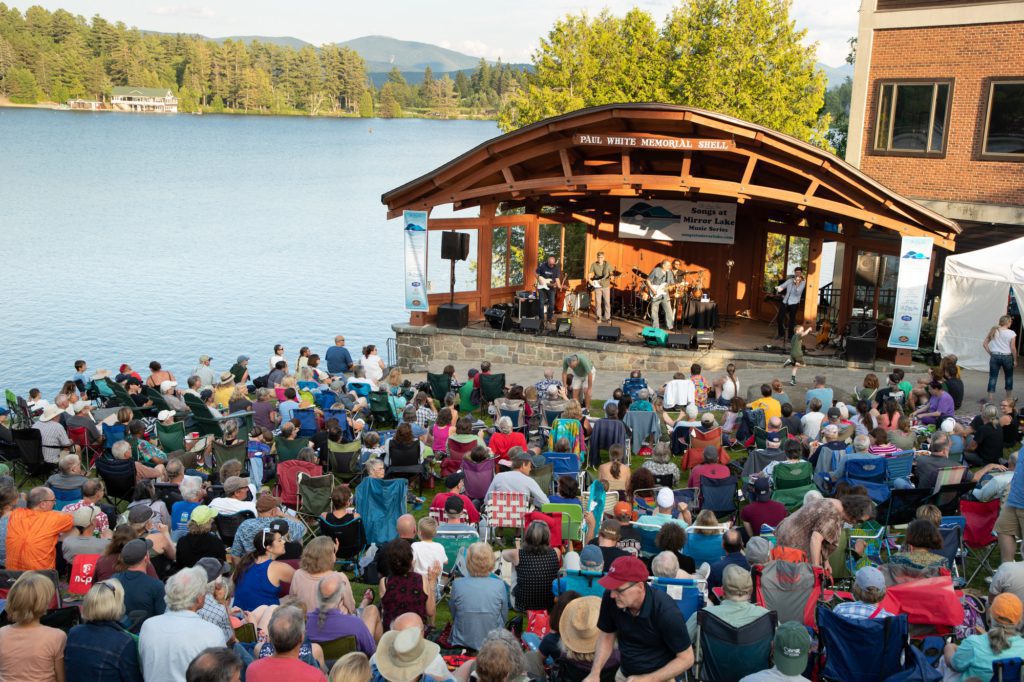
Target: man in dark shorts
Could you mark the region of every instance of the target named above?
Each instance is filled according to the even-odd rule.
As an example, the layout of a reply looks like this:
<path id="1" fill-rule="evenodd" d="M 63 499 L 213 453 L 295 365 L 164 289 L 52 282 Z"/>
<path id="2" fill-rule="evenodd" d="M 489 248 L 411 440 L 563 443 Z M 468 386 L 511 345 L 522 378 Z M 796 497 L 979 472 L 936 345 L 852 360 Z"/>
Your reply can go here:
<path id="1" fill-rule="evenodd" d="M 804 337 L 812 331 L 811 327 L 805 327 L 801 325 L 797 325 L 791 338 L 791 352 L 789 357 L 783 366 L 792 366 L 791 379 L 790 384 L 795 386 L 798 367 L 806 366 L 803 360 L 803 347 L 802 342 Z"/>
<path id="2" fill-rule="evenodd" d="M 646 583 L 650 573 L 641 561 L 633 557 L 622 557 L 615 560 L 606 576 L 598 582 L 606 589 L 602 600 L 597 624 L 599 632 L 591 672 L 583 682 L 599 682 L 601 673 L 617 642 L 621 655 L 621 664 L 617 679 L 625 680 L 631 677 L 643 677 L 653 680 L 670 680 L 679 678 L 694 665 L 694 653 L 682 614 L 671 597 L 665 592 L 651 589 Z"/>

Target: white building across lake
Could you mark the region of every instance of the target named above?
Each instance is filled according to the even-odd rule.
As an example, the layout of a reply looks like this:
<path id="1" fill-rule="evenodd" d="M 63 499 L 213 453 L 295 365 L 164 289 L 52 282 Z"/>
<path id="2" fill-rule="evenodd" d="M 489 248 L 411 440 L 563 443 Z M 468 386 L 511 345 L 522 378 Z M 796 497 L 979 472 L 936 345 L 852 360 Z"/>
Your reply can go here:
<path id="1" fill-rule="evenodd" d="M 117 111 L 145 112 L 158 113 L 177 113 L 178 100 L 170 89 L 162 88 L 141 88 L 126 86 L 117 86 L 112 89 L 111 102 L 112 108 Z"/>

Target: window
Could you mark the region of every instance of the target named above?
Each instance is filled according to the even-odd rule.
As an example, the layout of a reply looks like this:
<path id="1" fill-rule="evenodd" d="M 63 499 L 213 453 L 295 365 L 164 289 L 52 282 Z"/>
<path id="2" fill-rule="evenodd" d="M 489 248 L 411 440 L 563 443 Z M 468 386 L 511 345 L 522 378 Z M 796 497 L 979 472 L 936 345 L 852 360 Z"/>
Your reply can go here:
<path id="1" fill-rule="evenodd" d="M 790 236 L 779 233 L 769 233 L 767 237 L 764 272 L 763 287 L 764 291 L 770 293 L 791 275 L 797 267 L 802 268 L 806 276 L 809 247 L 809 239 L 804 237 Z"/>
<path id="2" fill-rule="evenodd" d="M 984 156 L 1012 159 L 1024 159 L 1024 80 L 996 81 L 990 84 L 982 151 Z"/>
<path id="3" fill-rule="evenodd" d="M 442 230 L 429 230 L 428 235 L 427 294 L 448 293 L 450 290 L 451 262 L 441 258 L 441 250 Z M 467 261 L 455 261 L 454 292 L 476 291 L 477 287 L 478 233 L 476 229 L 456 230 L 456 232 L 467 232 L 470 236 L 469 255 Z"/>
<path id="4" fill-rule="evenodd" d="M 944 154 L 948 133 L 950 92 L 952 85 L 949 81 L 928 83 L 884 83 L 880 85 L 874 147 L 875 151 L 933 155 Z"/>
<path id="5" fill-rule="evenodd" d="M 498 226 L 493 229 L 492 238 L 492 261 L 491 288 L 498 288 L 512 286 L 521 286 L 523 282 L 524 249 L 525 241 L 525 227 L 521 225 L 514 226 Z"/>
<path id="6" fill-rule="evenodd" d="M 548 255 L 554 255 L 559 261 L 563 274 L 567 274 L 570 279 L 579 279 L 583 277 L 585 265 L 584 261 L 585 255 L 587 229 L 586 225 L 579 223 L 558 224 L 543 223 L 539 227 L 539 245 L 538 262 L 542 262 Z"/>

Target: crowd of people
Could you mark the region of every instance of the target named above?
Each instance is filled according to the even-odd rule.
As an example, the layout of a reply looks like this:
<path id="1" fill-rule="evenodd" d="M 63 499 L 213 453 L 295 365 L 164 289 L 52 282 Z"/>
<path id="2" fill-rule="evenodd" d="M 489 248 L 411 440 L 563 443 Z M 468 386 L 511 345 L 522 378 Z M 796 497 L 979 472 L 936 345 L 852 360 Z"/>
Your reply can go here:
<path id="1" fill-rule="evenodd" d="M 772 602 L 770 574 L 782 563 L 840 583 L 832 612 L 851 621 L 904 617 L 892 595 L 909 584 L 947 580 L 956 563 L 943 544 L 950 513 L 932 492 L 953 482 L 968 501 L 998 505 L 994 526 L 1001 563 L 987 587 L 987 619 L 949 644 L 934 665 L 949 680 L 989 679 L 993 660 L 1023 655 L 1024 562 L 1017 561 L 1017 543 L 1024 535 L 1024 476 L 1016 475 L 1021 423 L 1012 394 L 967 416 L 956 357 L 947 357 L 925 377 L 867 374 L 857 386 L 835 386 L 820 374 L 805 392 L 777 380 L 742 388 L 740 372 L 731 363 L 720 378 L 706 378 L 699 363 L 660 382 L 633 370 L 609 395 L 595 395 L 597 368 L 579 352 L 526 385 L 510 385 L 488 400 L 489 361 L 458 378 L 452 365 L 419 386 L 383 362 L 372 345 L 353 357 L 341 335 L 322 357 L 304 347 L 292 364 L 281 345 L 258 368 L 243 354 L 224 373 L 204 354 L 183 383 L 154 360 L 145 378 L 125 363 L 114 376 L 81 362 L 51 402 L 35 390 L 0 413 L 0 556 L 7 581 L 0 639 L 0 680 L 326 680 L 539 680 L 678 679 L 715 652 L 701 650 L 701 622 L 710 617 L 737 629 L 761 622 Z M 401 498 L 389 541 L 367 548 L 359 508 L 379 483 L 397 477 L 440 489 L 420 513 L 408 513 Z M 783 621 L 769 634 L 775 655 L 743 680 L 804 680 L 821 645 L 813 618 Z M 354 485 L 332 485 L 328 510 L 313 518 L 298 515 L 297 477 L 330 475 L 340 451 L 358 453 Z M 489 499 L 518 492 L 541 516 L 522 523 L 514 538 L 489 514 Z M 920 505 L 906 529 L 884 533 L 890 491 L 921 491 Z M 25 430 L 37 431 L 43 475 L 20 487 L 13 476 Z M 105 465 L 128 461 L 135 483 L 123 502 L 109 496 Z M 908 460 L 908 466 L 879 491 L 856 475 L 873 464 Z M 679 594 L 658 581 L 676 581 L 699 594 L 698 606 L 684 613 Z M 577 507 L 578 536 L 543 515 Z M 215 433 L 200 437 L 195 424 L 209 414 L 218 423 Z M 239 445 L 246 456 L 218 462 L 213 452 Z M 487 485 L 468 488 L 468 474 L 484 471 Z M 181 443 L 164 438 L 180 422 L 185 426 Z M 807 472 L 795 497 L 791 494 L 794 472 Z M 711 497 L 724 485 L 729 504 L 721 507 Z M 455 553 L 446 538 L 463 540 Z M 342 638 L 355 649 L 338 651 Z"/>

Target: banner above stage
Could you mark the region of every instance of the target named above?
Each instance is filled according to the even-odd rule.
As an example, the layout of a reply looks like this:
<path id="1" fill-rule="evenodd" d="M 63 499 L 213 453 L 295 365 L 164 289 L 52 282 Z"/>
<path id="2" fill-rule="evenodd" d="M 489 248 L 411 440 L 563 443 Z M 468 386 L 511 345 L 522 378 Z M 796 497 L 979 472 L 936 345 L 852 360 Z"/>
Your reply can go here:
<path id="1" fill-rule="evenodd" d="M 734 244 L 737 207 L 736 203 L 675 200 L 652 200 L 622 199 L 620 205 L 619 238 L 671 241 L 684 241 L 727 244 Z"/>

